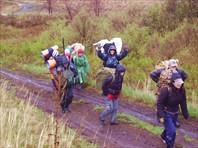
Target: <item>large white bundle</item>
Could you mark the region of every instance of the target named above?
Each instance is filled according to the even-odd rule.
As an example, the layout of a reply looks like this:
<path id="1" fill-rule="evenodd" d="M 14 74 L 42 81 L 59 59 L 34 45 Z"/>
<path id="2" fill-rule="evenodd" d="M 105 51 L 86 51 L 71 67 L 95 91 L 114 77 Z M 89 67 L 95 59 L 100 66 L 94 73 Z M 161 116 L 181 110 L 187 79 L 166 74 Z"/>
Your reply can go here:
<path id="1" fill-rule="evenodd" d="M 104 39 L 103 39 L 98 42 L 93 44 L 96 48 L 96 50 L 100 49 L 102 53 L 104 53 L 104 49 L 103 46 L 108 43 L 114 43 L 116 47 L 116 50 L 118 54 L 121 52 L 122 46 L 122 42 L 121 38 L 113 38 L 113 39 L 109 41 L 110 40 Z"/>

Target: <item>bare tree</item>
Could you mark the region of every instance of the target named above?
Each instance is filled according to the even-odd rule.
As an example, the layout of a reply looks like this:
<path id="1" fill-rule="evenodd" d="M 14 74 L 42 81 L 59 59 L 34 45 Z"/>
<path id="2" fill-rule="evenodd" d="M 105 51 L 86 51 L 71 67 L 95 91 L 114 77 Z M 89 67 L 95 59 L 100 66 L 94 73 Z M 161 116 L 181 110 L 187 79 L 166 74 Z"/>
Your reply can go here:
<path id="1" fill-rule="evenodd" d="M 49 14 L 53 13 L 52 8 L 53 10 L 53 0 L 46 0 L 44 3 L 44 7 L 41 9 L 47 9 Z"/>
<path id="2" fill-rule="evenodd" d="M 81 9 L 86 4 L 85 0 L 74 1 L 72 0 L 63 0 L 63 2 L 65 6 L 65 10 L 67 19 L 69 20 L 73 20 L 73 18 Z"/>
<path id="3" fill-rule="evenodd" d="M 73 12 L 72 8 L 73 10 L 72 5 L 72 0 L 66 0 L 62 1 L 64 2 L 66 12 L 69 20 L 73 20 L 73 15 L 72 10 Z"/>
<path id="4" fill-rule="evenodd" d="M 92 0 L 91 3 L 91 7 L 93 7 L 93 10 L 96 16 L 99 16 L 102 9 L 102 0 Z"/>

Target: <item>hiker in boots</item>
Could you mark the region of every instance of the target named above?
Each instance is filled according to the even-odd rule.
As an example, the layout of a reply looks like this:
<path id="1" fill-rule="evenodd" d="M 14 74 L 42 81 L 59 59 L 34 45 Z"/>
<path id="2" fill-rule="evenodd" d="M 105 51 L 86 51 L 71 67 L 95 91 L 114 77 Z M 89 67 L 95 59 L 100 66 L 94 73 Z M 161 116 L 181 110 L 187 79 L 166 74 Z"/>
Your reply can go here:
<path id="1" fill-rule="evenodd" d="M 160 136 L 160 137 L 163 141 L 163 142 L 167 144 L 167 148 L 173 148 L 175 139 L 176 137 L 176 128 L 175 124 L 177 120 L 179 112 L 179 105 L 180 105 L 182 112 L 184 118 L 187 119 L 189 118 L 188 110 L 187 108 L 186 97 L 185 88 L 183 87 L 184 83 L 180 74 L 176 73 L 174 74 L 173 74 L 171 79 L 171 83 L 169 87 L 164 87 L 160 94 L 159 93 L 159 97 L 157 101 L 157 110 L 160 120 L 160 122 L 164 124 L 164 130 Z"/>
<path id="2" fill-rule="evenodd" d="M 128 53 L 128 49 L 126 45 L 124 43 L 122 48 L 125 50 L 120 54 L 117 54 L 116 47 L 114 44 L 115 43 L 113 43 L 109 46 L 108 51 L 107 53 L 102 53 L 100 49 L 98 51 L 98 57 L 103 60 L 103 63 L 104 67 L 115 68 L 116 68 L 116 67 L 119 63 L 119 61 L 123 59 L 123 58 L 127 56 Z"/>
<path id="3" fill-rule="evenodd" d="M 159 94 L 163 88 L 164 87 L 169 85 L 171 81 L 170 80 L 173 73 L 179 73 L 181 76 L 183 81 L 185 81 L 188 76 L 188 74 L 183 70 L 178 68 L 178 65 L 176 60 L 174 59 L 170 59 L 168 62 L 168 69 L 166 68 L 162 68 L 154 71 L 150 73 L 150 76 L 152 80 L 156 83 L 157 83 L 157 87 L 156 98 L 158 99 Z M 180 123 L 177 121 L 175 122 L 176 126 L 176 127 L 180 127 Z"/>
<path id="4" fill-rule="evenodd" d="M 72 63 L 70 62 L 69 61 L 64 55 L 62 61 L 62 65 L 59 70 L 59 71 L 63 71 L 58 73 L 63 77 L 63 81 L 61 85 L 61 88 L 64 94 L 63 93 L 63 98 L 60 103 L 61 109 L 62 107 L 62 112 L 64 113 L 69 112 L 71 111 L 69 105 L 72 103 L 73 95 L 74 80 L 77 75 L 77 73 Z"/>
<path id="5" fill-rule="evenodd" d="M 106 107 L 102 114 L 100 115 L 99 120 L 102 125 L 105 125 L 105 118 L 109 115 L 111 115 L 110 124 L 111 125 L 117 125 L 118 123 L 116 120 L 116 118 L 118 110 L 119 103 L 122 87 L 123 80 L 125 73 L 126 70 L 124 66 L 120 64 L 119 63 L 116 67 L 116 70 L 114 75 L 115 76 L 111 75 L 104 80 L 102 85 L 102 89 L 105 102 L 106 106 Z"/>

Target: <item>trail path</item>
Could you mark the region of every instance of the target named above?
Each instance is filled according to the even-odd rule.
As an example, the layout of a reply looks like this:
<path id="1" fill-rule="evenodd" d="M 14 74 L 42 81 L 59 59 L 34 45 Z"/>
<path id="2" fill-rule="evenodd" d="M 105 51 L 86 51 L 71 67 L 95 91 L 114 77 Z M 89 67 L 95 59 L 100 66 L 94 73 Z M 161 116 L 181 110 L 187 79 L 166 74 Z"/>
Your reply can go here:
<path id="1" fill-rule="evenodd" d="M 103 111 L 93 111 L 93 109 L 96 105 L 100 106 L 104 104 L 103 100 L 101 96 L 90 91 L 81 91 L 74 89 L 74 100 L 71 106 L 72 110 L 72 113 L 63 114 L 59 110 L 59 115 L 70 127 L 78 129 L 81 134 L 86 135 L 88 139 L 92 142 L 98 142 L 101 147 L 127 147 L 125 148 L 136 147 L 146 148 L 153 147 L 165 147 L 161 140 L 156 136 L 145 130 L 132 126 L 127 123 L 121 123 L 115 126 L 108 125 L 104 126 L 100 125 L 98 120 L 99 114 Z M 55 112 L 54 102 L 53 102 L 51 97 L 53 92 L 51 83 L 47 81 L 42 80 L 30 76 L 18 74 L 1 69 L 0 70 L 0 78 L 8 79 L 12 81 L 12 85 L 17 88 L 17 95 L 23 98 L 27 98 L 26 94 L 23 89 L 24 87 L 34 93 L 30 96 L 32 103 L 36 104 L 40 108 L 49 113 Z M 180 118 L 181 127 L 176 129 L 178 134 L 176 140 L 175 147 L 183 146 L 189 148 L 193 148 L 198 147 L 198 123 L 197 119 L 191 117 L 190 119 L 186 121 Z M 144 121 L 156 126 L 162 126 L 161 124 L 156 122 L 156 118 L 154 110 L 140 106 L 136 104 L 129 104 L 123 101 L 121 101 L 119 109 L 119 113 L 124 113 L 132 115 L 143 121 Z M 190 142 L 185 140 L 184 136 L 188 136 L 194 139 L 196 139 Z M 80 100 L 85 100 L 82 102 L 78 101 Z"/>

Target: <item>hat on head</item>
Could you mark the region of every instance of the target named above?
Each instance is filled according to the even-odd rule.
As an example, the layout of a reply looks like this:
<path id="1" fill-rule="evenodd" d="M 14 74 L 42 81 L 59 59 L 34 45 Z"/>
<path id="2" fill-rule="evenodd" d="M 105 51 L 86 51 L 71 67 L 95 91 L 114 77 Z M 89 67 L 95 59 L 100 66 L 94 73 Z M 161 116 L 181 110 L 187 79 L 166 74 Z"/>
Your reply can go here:
<path id="1" fill-rule="evenodd" d="M 171 81 L 181 85 L 182 84 L 185 82 L 183 81 L 181 75 L 178 73 L 174 73 L 172 76 Z"/>
<path id="2" fill-rule="evenodd" d="M 172 67 L 176 67 L 174 66 L 178 67 L 177 61 L 174 59 L 170 59 L 169 62 L 169 66 Z"/>
<path id="3" fill-rule="evenodd" d="M 109 48 L 109 52 L 111 50 L 116 50 L 116 49 L 115 45 L 111 45 Z"/>
<path id="4" fill-rule="evenodd" d="M 67 47 L 64 52 L 65 54 L 65 56 L 69 56 L 70 55 L 70 51 Z"/>
<path id="5" fill-rule="evenodd" d="M 181 78 L 177 78 L 179 79 L 174 80 L 175 83 L 181 85 L 184 83 L 182 79 Z"/>
<path id="6" fill-rule="evenodd" d="M 84 53 L 83 49 L 79 49 L 78 52 L 78 54 L 83 54 Z"/>

